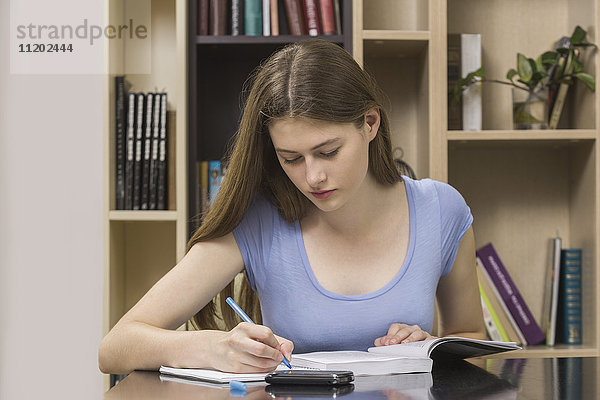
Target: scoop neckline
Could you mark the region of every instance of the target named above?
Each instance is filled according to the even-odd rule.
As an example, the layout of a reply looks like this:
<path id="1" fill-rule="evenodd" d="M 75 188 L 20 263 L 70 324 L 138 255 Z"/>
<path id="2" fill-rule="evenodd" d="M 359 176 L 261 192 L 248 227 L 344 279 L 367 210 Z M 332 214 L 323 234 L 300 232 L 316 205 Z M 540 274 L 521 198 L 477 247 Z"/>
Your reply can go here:
<path id="1" fill-rule="evenodd" d="M 382 295 L 395 286 L 409 269 L 413 254 L 414 253 L 416 226 L 413 194 L 411 185 L 406 182 L 410 181 L 403 176 L 409 211 L 409 247 L 403 263 L 399 271 L 387 284 L 376 290 L 368 293 L 357 295 L 344 295 L 330 291 L 323 287 L 318 281 L 310 265 L 303 240 L 300 222 L 299 220 L 295 220 L 295 230 L 297 242 L 303 265 L 308 276 L 315 288 L 324 295 L 334 299 L 350 301 L 356 301 L 374 298 Z"/>

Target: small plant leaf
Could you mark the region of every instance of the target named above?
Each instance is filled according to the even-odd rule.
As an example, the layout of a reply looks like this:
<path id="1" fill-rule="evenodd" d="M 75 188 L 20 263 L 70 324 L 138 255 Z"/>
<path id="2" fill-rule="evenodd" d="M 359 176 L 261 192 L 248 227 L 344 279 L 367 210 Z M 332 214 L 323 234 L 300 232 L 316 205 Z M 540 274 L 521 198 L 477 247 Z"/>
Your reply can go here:
<path id="1" fill-rule="evenodd" d="M 520 81 L 527 84 L 531 78 L 533 73 L 532 67 L 529 61 L 522 53 L 517 53 L 517 72 L 520 77 Z"/>
<path id="2" fill-rule="evenodd" d="M 586 35 L 586 31 L 584 30 L 578 25 L 575 28 L 572 35 L 571 36 L 570 41 L 572 46 L 577 45 L 578 45 L 584 42 Z"/>
<path id="3" fill-rule="evenodd" d="M 552 66 L 557 64 L 558 53 L 553 51 L 547 51 L 540 56 L 542 64 L 546 66 L 547 67 Z"/>
<path id="4" fill-rule="evenodd" d="M 512 78 L 516 75 L 518 75 L 518 72 L 514 69 L 510 69 L 507 73 L 506 78 L 511 81 L 512 81 Z"/>
<path id="5" fill-rule="evenodd" d="M 590 90 L 595 91 L 595 78 L 587 73 L 580 72 L 575 74 L 575 77 L 583 82 Z"/>

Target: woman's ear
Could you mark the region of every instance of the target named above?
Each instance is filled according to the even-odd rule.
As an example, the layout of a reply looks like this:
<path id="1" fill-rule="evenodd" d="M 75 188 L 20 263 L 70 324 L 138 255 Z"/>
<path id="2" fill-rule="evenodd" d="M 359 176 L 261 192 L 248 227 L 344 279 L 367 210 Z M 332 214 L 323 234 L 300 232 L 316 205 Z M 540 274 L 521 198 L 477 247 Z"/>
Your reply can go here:
<path id="1" fill-rule="evenodd" d="M 374 139 L 378 131 L 380 124 L 380 114 L 378 108 L 371 108 L 365 115 L 365 128 L 368 139 L 370 141 Z"/>

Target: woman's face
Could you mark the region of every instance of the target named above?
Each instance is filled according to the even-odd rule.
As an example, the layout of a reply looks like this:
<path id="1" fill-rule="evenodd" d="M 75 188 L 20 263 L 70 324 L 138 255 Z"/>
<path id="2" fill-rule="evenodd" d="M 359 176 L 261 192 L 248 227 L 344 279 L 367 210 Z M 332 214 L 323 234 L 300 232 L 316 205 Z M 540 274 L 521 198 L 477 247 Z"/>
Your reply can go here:
<path id="1" fill-rule="evenodd" d="M 280 164 L 287 175 L 297 188 L 322 211 L 333 211 L 339 209 L 357 194 L 367 175 L 369 142 L 374 138 L 379 126 L 379 115 L 377 111 L 367 113 L 366 122 L 361 129 L 350 123 L 331 123 L 303 118 L 289 118 L 277 120 L 269 125 L 269 132 Z"/>

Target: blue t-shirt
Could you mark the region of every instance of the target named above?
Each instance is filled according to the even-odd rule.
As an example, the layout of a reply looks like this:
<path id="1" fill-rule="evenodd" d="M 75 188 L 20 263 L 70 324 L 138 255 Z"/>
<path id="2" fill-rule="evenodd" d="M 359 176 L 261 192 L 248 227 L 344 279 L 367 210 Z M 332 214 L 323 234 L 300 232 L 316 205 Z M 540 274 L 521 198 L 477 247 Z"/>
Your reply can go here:
<path id="1" fill-rule="evenodd" d="M 462 196 L 450 185 L 429 179 L 415 180 L 403 176 L 407 193 L 410 223 L 409 247 L 404 263 L 396 276 L 386 285 L 371 293 L 348 296 L 328 291 L 319 284 L 310 266 L 304 246 L 299 221 L 290 223 L 281 218 L 275 206 L 260 195 L 255 199 L 242 222 L 233 232 L 242 255 L 249 283 L 260 299 L 263 323 L 278 335 L 293 341 L 297 353 L 330 350 L 365 350 L 373 345 L 375 339 L 385 335 L 392 323 L 418 324 L 424 331 L 431 332 L 434 315 L 435 294 L 439 280 L 450 272 L 462 237 L 472 223 L 473 217 Z"/>

